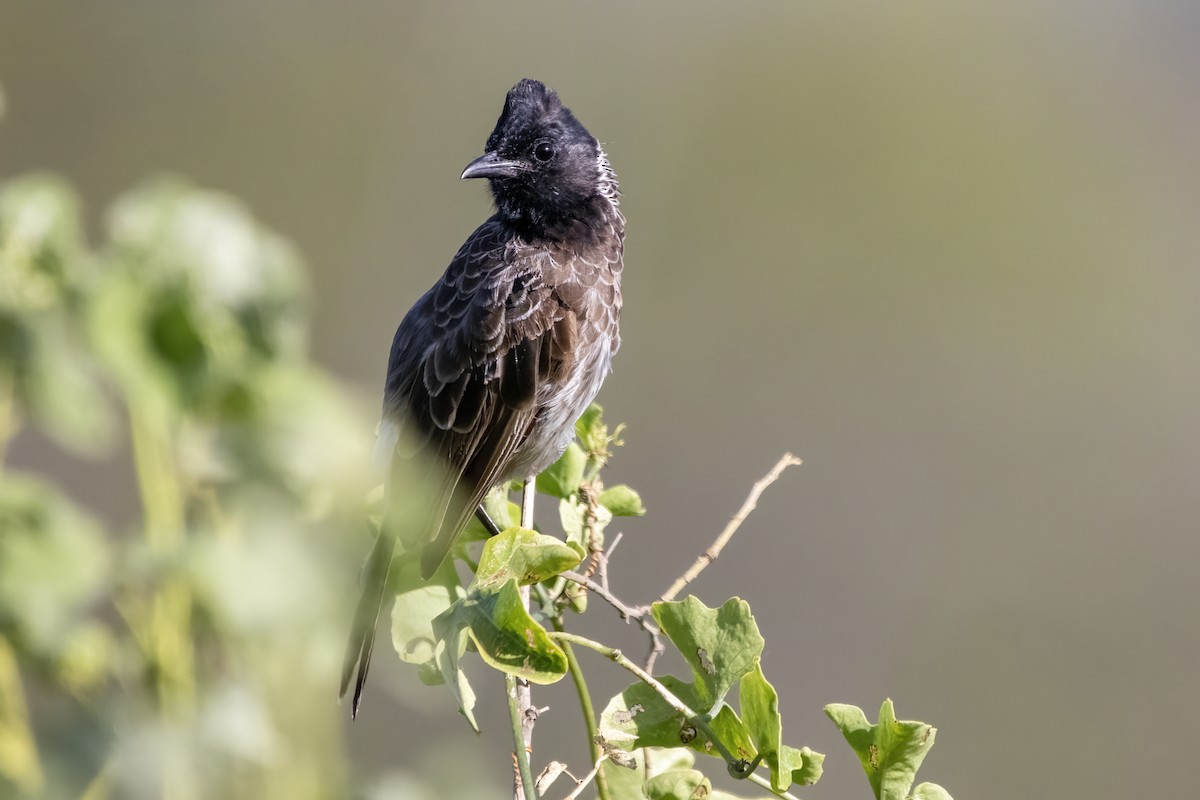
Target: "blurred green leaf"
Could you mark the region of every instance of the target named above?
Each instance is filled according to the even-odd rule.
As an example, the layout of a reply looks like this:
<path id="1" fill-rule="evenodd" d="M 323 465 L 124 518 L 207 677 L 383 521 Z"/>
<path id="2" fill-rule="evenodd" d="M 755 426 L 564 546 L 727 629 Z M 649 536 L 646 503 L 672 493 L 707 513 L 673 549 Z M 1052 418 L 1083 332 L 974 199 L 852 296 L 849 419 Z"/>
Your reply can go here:
<path id="1" fill-rule="evenodd" d="M 708 711 L 723 699 L 731 687 L 752 669 L 764 646 L 764 642 L 747 603 L 739 598 L 732 598 L 718 609 L 710 609 L 692 595 L 681 601 L 657 602 L 652 605 L 652 614 L 664 633 L 681 653 L 696 679 L 696 690 L 700 706 L 695 710 Z"/>
<path id="2" fill-rule="evenodd" d="M 127 394 L 181 408 L 211 417 L 238 419 L 254 409 L 255 386 L 266 365 L 294 362 L 303 354 L 306 310 L 304 274 L 290 244 L 258 223 L 239 202 L 218 193 L 198 189 L 179 179 L 159 178 L 119 197 L 107 217 L 110 242 L 103 257 L 107 269 L 92 316 L 93 339 L 113 368 Z"/>
<path id="3" fill-rule="evenodd" d="M 881 706 L 878 723 L 872 726 L 861 709 L 853 705 L 831 704 L 825 707 L 825 712 L 838 728 L 859 757 L 877 800 L 907 800 L 917 769 L 934 743 L 936 729 L 924 723 L 913 721 L 898 721 L 895 716 L 892 701 L 888 698 Z M 925 791 L 941 790 L 939 786 Z"/>
<path id="4" fill-rule="evenodd" d="M 561 500 L 559 504 L 559 513 L 560 523 L 564 532 L 567 544 L 577 551 L 581 559 L 586 555 L 588 546 L 585 527 L 588 513 L 587 505 L 576 497 L 569 497 Z"/>
<path id="5" fill-rule="evenodd" d="M 538 492 L 560 498 L 565 498 L 578 493 L 579 486 L 582 481 L 587 459 L 583 451 L 577 443 L 571 442 L 557 461 L 536 477 L 536 488 Z"/>
<path id="6" fill-rule="evenodd" d="M 623 484 L 609 488 L 602 492 L 599 498 L 599 503 L 610 511 L 613 516 L 643 516 L 647 511 L 638 493 L 628 486 Z"/>
<path id="7" fill-rule="evenodd" d="M 603 409 L 599 403 L 592 403 L 584 412 L 576 422 L 576 435 L 584 451 L 589 455 L 606 452 L 609 441 L 608 430 L 602 419 Z"/>
<path id="8" fill-rule="evenodd" d="M 0 186 L 0 310 L 25 314 L 62 308 L 81 293 L 92 266 L 83 251 L 81 218 L 77 194 L 65 181 L 54 175 L 42 173 L 11 179 Z"/>
<path id="9" fill-rule="evenodd" d="M 433 619 L 432 628 L 436 640 L 435 656 L 443 681 L 450 689 L 458 705 L 459 710 L 476 733 L 480 730 L 473 713 L 475 702 L 475 695 L 460 664 L 462 656 L 466 649 L 468 637 L 467 630 L 467 622 L 458 616 L 459 606 L 455 606 Z M 427 679 L 426 683 L 433 682 Z"/>
<path id="10" fill-rule="evenodd" d="M 109 585 L 111 557 L 109 541 L 97 523 L 51 487 L 31 477 L 7 473 L 0 485 L 0 628 L 17 631 L 21 641 L 39 654 L 52 655 L 67 644 L 68 637 L 93 603 L 102 595 Z"/>
<path id="11" fill-rule="evenodd" d="M 419 560 L 410 558 L 400 558 L 393 566 L 395 599 L 392 610 L 392 642 L 402 661 L 418 665 L 435 662 L 437 647 L 432 625 L 434 619 L 445 612 L 464 595 L 452 560 L 447 559 L 427 582 L 421 579 Z"/>
<path id="12" fill-rule="evenodd" d="M 642 791 L 647 800 L 705 800 L 711 793 L 711 783 L 701 772 L 691 769 L 666 771 L 645 781 L 642 787 Z"/>
<path id="13" fill-rule="evenodd" d="M 945 789 L 938 785 L 926 782 L 918 785 L 910 796 L 910 800 L 954 800 L 951 796 Z"/>
<path id="14" fill-rule="evenodd" d="M 36 743 L 29 725 L 29 717 L 24 698 L 17 661 L 10 642 L 0 634 L 0 787 L 6 782 L 10 783 L 23 793 L 32 796 L 39 794 L 42 788 L 43 778 L 38 756 Z"/>
<path id="15" fill-rule="evenodd" d="M 94 364 L 81 349 L 74 334 L 68 328 L 66 319 L 59 317 L 47 317 L 39 320 L 36 326 L 26 331 L 25 347 L 28 358 L 17 388 L 23 399 L 23 406 L 42 429 L 69 450 L 88 455 L 100 454 L 111 446 L 116 429 L 115 415 Z"/>
<path id="16" fill-rule="evenodd" d="M 59 653 L 55 668 L 57 678 L 68 691 L 77 696 L 85 696 L 98 687 L 116 669 L 118 660 L 122 655 L 120 645 L 109 628 L 97 622 L 83 622 L 72 632 Z"/>
<path id="17" fill-rule="evenodd" d="M 96 453 L 110 444 L 114 420 L 94 367 L 89 361 L 78 326 L 79 304 L 88 297 L 92 280 L 91 261 L 83 247 L 78 200 L 72 188 L 55 175 L 34 174 L 12 180 L 0 186 L 0 373 L 25 412 L 60 443 L 77 452 Z"/>

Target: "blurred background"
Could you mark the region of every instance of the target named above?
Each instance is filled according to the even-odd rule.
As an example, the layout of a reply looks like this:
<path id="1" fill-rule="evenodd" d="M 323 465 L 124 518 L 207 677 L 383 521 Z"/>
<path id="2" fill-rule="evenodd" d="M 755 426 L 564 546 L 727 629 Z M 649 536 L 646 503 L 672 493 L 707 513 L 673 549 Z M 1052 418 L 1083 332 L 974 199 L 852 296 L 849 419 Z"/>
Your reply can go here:
<path id="1" fill-rule="evenodd" d="M 621 179 L 628 222 L 622 350 L 601 396 L 609 419 L 629 424 L 608 478 L 640 489 L 650 514 L 630 522 L 610 569 L 614 589 L 629 602 L 651 601 L 693 560 L 785 449 L 802 456 L 692 590 L 713 607 L 735 593 L 750 601 L 767 642 L 763 668 L 780 689 L 786 741 L 828 753 L 824 779 L 803 798 L 868 797 L 858 764 L 820 708 L 837 700 L 874 710 L 890 696 L 900 716 L 934 723 L 939 738 L 920 775 L 961 798 L 1189 796 L 1194 789 L 1182 734 L 1199 708 L 1200 316 L 1200 48 L 1200 6 L 1189 2 L 627 3 L 296 4 L 271 3 L 8 4 L 0 12 L 0 180 L 51 169 L 78 188 L 89 240 L 113 239 L 112 199 L 164 170 L 241 199 L 260 224 L 286 237 L 305 262 L 311 351 L 350 423 L 297 457 L 343 473 L 368 446 L 390 340 L 400 318 L 490 209 L 485 187 L 456 178 L 482 147 L 511 84 L 528 75 L 548 82 L 604 145 Z M 334 704 L 337 664 L 365 533 L 336 537 L 328 516 L 313 545 L 336 555 L 292 564 L 286 531 L 265 540 L 252 567 L 210 556 L 208 579 L 243 637 L 280 638 L 273 613 L 305 626 L 273 652 L 306 653 L 220 691 L 210 730 L 269 763 L 328 760 L 332 782 L 309 796 L 507 797 L 510 765 L 501 684 L 477 679 L 481 738 L 455 715 L 445 689 L 424 687 L 381 641 L 359 722 Z M 129 453 L 120 446 L 83 459 L 27 428 L 9 445 L 8 466 L 58 485 L 113 532 L 129 530 L 142 514 Z M 48 767 L 48 791 L 77 796 L 101 760 L 44 680 L 25 674 L 36 733 L 72 761 Z M 585 771 L 586 744 L 568 686 L 534 693 L 550 710 L 537 725 L 534 756 Z M 581 629 L 640 652 L 641 639 L 598 605 Z M 628 682 L 607 663 L 584 656 L 599 703 Z M 264 575 L 285 576 L 290 595 L 237 596 Z M 127 758 L 147 758 L 165 739 L 136 726 Z M 280 750 L 271 725 L 322 728 Z M 269 694 L 308 711 L 270 720 Z M 124 729 L 120 720 L 94 715 L 97 740 Z"/>

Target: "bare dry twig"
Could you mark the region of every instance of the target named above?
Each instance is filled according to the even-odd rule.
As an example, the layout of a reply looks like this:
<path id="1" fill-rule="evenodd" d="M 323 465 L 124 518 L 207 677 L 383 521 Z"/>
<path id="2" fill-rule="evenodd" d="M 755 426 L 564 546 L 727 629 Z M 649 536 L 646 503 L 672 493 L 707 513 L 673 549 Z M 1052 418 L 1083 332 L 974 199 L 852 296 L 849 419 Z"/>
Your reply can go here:
<path id="1" fill-rule="evenodd" d="M 725 546 L 752 511 L 756 508 L 758 500 L 765 489 L 775 482 L 787 467 L 801 465 L 802 461 L 791 453 L 785 453 L 767 475 L 754 484 L 747 498 L 740 509 L 731 519 L 711 546 L 697 558 L 696 562 L 661 596 L 661 601 L 671 601 L 709 565 L 716 560 Z"/>
<path id="2" fill-rule="evenodd" d="M 577 779 L 577 787 L 563 800 L 576 800 L 587 786 L 596 778 L 603 762 L 610 757 L 606 754 L 602 754 L 596 762 L 590 772 L 581 779 Z"/>

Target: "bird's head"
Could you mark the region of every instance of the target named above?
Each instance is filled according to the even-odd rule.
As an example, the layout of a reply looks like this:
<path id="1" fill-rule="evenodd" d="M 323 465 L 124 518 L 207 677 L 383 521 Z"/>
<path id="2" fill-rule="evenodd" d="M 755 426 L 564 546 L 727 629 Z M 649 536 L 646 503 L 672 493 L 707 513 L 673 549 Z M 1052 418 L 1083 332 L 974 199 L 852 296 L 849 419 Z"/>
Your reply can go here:
<path id="1" fill-rule="evenodd" d="M 471 162 L 462 173 L 462 178 L 488 178 L 499 213 L 506 219 L 535 235 L 554 237 L 554 232 L 582 222 L 587 224 L 603 198 L 600 193 L 606 170 L 598 142 L 560 101 L 557 94 L 536 80 L 524 79 L 509 91 L 500 117 L 486 144 L 484 155 Z"/>

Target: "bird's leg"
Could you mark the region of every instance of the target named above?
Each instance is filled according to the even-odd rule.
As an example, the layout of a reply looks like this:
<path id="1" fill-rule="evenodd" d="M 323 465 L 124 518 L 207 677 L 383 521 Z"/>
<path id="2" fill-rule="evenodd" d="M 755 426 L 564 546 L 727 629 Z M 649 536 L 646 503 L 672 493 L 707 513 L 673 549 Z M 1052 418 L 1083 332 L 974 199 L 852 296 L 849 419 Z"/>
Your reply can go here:
<path id="1" fill-rule="evenodd" d="M 479 505 L 476 509 L 475 514 L 477 518 L 491 536 L 496 536 L 500 534 L 501 530 L 497 524 L 492 519 L 485 509 L 483 505 Z"/>

